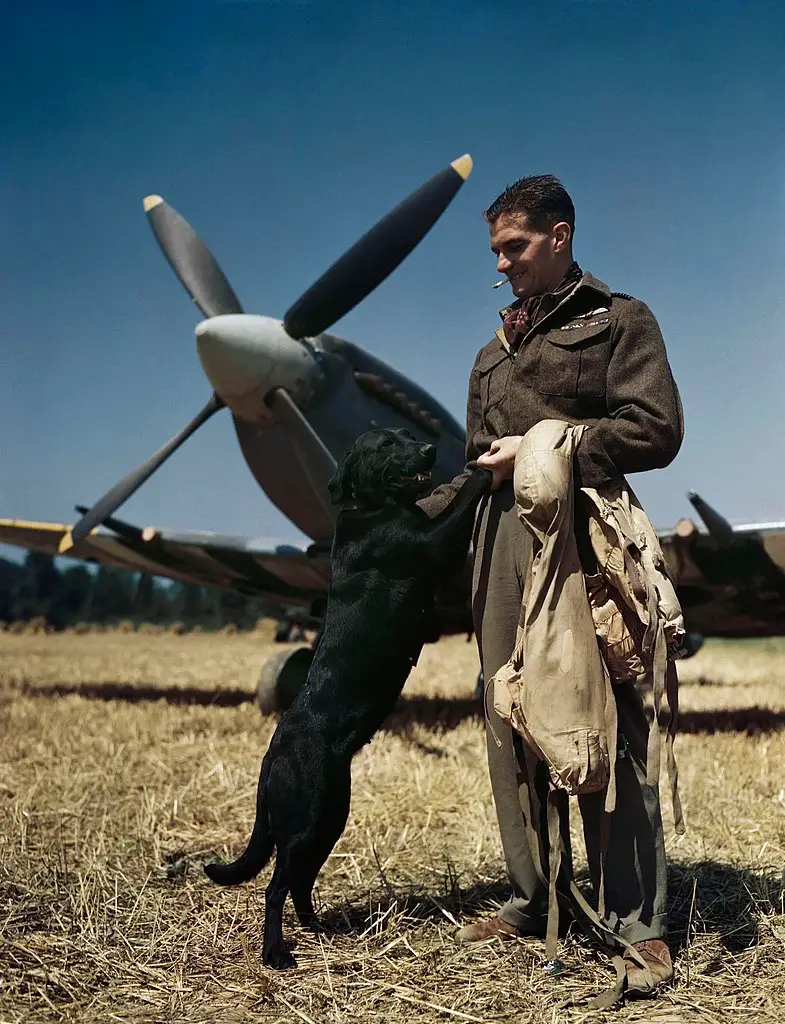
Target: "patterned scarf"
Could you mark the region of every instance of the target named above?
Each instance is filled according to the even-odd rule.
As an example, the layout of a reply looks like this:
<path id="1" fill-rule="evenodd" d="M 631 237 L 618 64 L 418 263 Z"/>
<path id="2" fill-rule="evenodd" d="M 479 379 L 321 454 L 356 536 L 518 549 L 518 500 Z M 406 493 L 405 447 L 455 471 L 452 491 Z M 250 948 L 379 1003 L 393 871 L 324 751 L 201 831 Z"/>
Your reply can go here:
<path id="1" fill-rule="evenodd" d="M 515 306 L 507 311 L 503 318 L 503 327 L 506 339 L 511 348 L 515 349 L 526 334 L 561 302 L 583 276 L 583 272 L 577 262 L 573 261 L 559 285 L 553 291 L 531 296 L 523 300 L 520 306 Z"/>

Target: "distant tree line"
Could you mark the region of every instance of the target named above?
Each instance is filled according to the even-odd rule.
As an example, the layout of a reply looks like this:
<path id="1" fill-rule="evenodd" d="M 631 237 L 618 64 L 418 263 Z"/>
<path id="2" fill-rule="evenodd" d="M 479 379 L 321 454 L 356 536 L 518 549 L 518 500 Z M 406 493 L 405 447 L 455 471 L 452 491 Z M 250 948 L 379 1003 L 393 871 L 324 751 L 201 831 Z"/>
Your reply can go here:
<path id="1" fill-rule="evenodd" d="M 239 629 L 251 629 L 266 612 L 257 599 L 233 592 L 201 587 L 189 584 L 164 582 L 150 575 L 101 565 L 94 572 L 82 563 L 61 571 L 52 556 L 29 550 L 22 566 L 0 558 L 0 622 L 26 622 L 43 619 L 53 629 L 62 629 L 82 623 L 110 626 L 126 621 L 166 625 L 178 622 L 187 628 L 199 625 L 206 629 L 218 629 L 231 623 Z"/>

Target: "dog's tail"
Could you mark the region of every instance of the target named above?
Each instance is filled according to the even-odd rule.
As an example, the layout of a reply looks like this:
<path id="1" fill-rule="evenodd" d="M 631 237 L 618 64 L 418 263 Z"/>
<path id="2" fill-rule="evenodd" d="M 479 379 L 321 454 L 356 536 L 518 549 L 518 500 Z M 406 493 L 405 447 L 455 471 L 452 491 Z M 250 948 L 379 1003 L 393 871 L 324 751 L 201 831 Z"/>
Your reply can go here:
<path id="1" fill-rule="evenodd" d="M 204 871 L 211 880 L 221 885 L 237 885 L 251 880 L 262 870 L 272 855 L 275 844 L 268 820 L 266 794 L 267 773 L 263 768 L 257 795 L 257 813 L 252 833 L 245 852 L 232 863 L 210 863 L 204 865 Z"/>

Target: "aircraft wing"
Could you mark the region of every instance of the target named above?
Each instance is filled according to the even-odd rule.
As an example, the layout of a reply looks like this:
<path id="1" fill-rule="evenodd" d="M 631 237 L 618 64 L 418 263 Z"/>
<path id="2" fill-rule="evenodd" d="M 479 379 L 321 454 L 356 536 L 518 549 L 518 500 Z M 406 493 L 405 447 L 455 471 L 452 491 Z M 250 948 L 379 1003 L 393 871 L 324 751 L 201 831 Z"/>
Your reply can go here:
<path id="1" fill-rule="evenodd" d="M 682 519 L 671 531 L 659 533 L 663 551 L 677 579 L 677 589 L 688 630 L 705 636 L 756 637 L 785 635 L 785 522 L 753 523 L 733 526 L 698 496 L 693 494 L 690 499 L 703 521 L 704 529 L 700 529 L 691 519 Z"/>
<path id="2" fill-rule="evenodd" d="M 68 557 L 163 577 L 196 585 L 233 590 L 261 599 L 268 607 L 270 614 L 280 618 L 292 618 L 306 625 L 315 602 L 323 606 L 330 577 L 329 551 L 322 549 L 313 554 L 293 545 L 271 545 L 252 538 L 197 531 L 175 532 L 150 528 L 143 529 L 112 518 L 107 526 L 98 527 L 74 546 Z M 57 556 L 59 542 L 70 527 L 66 524 L 0 519 L 0 542 Z"/>
<path id="3" fill-rule="evenodd" d="M 330 577 L 329 551 L 314 545 L 309 551 L 292 545 L 272 545 L 259 539 L 200 531 L 178 532 L 138 527 L 113 518 L 76 544 L 69 556 L 134 571 L 140 571 L 188 583 L 237 591 L 261 599 L 271 617 L 319 627 L 323 616 Z M 696 495 L 693 501 L 705 525 L 701 529 L 690 519 L 682 519 L 672 530 L 658 531 L 663 551 L 677 579 L 677 589 L 689 631 L 703 636 L 752 637 L 785 635 L 785 521 L 732 526 Z M 468 563 L 463 572 L 437 590 L 436 605 L 440 631 L 446 634 L 468 632 L 472 627 L 469 603 L 470 575 Z M 63 524 L 0 519 L 0 542 L 57 555 L 59 542 L 70 526 Z"/>

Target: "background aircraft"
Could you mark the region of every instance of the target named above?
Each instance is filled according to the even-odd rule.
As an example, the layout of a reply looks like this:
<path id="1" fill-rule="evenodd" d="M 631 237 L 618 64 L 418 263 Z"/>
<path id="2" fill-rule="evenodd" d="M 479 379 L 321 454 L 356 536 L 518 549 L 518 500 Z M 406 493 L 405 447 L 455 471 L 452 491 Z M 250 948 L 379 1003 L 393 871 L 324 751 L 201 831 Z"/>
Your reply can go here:
<path id="1" fill-rule="evenodd" d="M 214 391 L 206 405 L 183 430 L 97 502 L 75 525 L 0 519 L 0 541 L 53 554 L 62 554 L 205 586 L 232 589 L 261 598 L 269 615 L 280 623 L 279 638 L 288 638 L 290 627 L 320 628 L 330 575 L 329 548 L 336 513 L 326 487 L 337 461 L 360 433 L 374 426 L 405 426 L 420 439 L 437 443 L 433 485 L 451 479 L 464 466 L 464 429 L 430 393 L 360 347 L 327 332 L 327 328 L 368 295 L 404 259 L 440 216 L 472 169 L 466 155 L 428 181 L 376 225 L 292 305 L 282 320 L 246 314 L 215 259 L 185 220 L 158 196 L 147 196 L 143 205 L 162 251 L 205 319 L 195 327 L 198 356 Z M 705 529 L 686 518 L 660 537 L 679 584 L 679 594 L 696 651 L 703 636 L 767 636 L 785 634 L 785 522 L 732 527 L 694 493 L 691 498 Z M 266 495 L 314 543 L 308 548 L 266 545 L 263 540 L 196 531 L 178 532 L 131 525 L 113 514 L 176 449 L 210 417 L 228 406 L 247 466 Z M 259 691 L 262 706 L 285 705 L 303 682 L 313 652 L 305 647 L 272 657 L 262 668 Z M 436 596 L 440 634 L 471 631 L 468 568 Z"/>

